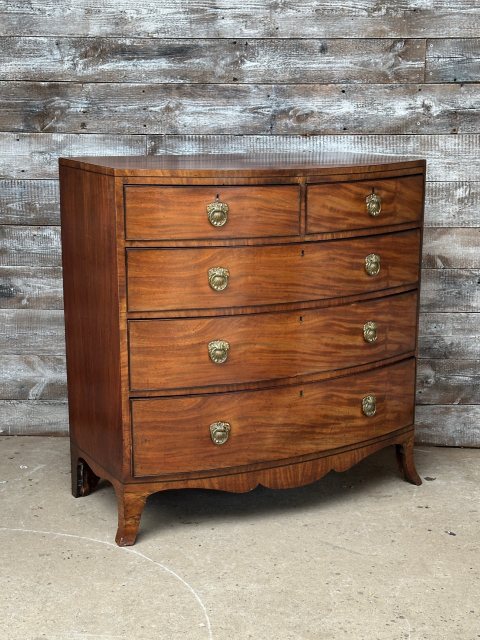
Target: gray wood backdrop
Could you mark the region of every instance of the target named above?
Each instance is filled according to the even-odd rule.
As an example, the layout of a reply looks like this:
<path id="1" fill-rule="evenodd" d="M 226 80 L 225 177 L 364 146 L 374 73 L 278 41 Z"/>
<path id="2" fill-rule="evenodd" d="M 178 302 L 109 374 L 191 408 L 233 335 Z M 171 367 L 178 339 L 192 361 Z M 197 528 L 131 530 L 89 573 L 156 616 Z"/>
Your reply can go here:
<path id="1" fill-rule="evenodd" d="M 143 154 L 327 149 L 427 157 L 428 171 L 418 390 L 418 441 L 436 444 L 480 446 L 480 214 L 480 84 L 480 3 L 476 0 L 353 0 L 346 2 L 307 0 L 244 0 L 238 4 L 221 0 L 76 0 L 0 0 L 0 428 L 4 434 L 67 434 L 67 417 L 60 253 L 57 165 L 58 155 Z"/>

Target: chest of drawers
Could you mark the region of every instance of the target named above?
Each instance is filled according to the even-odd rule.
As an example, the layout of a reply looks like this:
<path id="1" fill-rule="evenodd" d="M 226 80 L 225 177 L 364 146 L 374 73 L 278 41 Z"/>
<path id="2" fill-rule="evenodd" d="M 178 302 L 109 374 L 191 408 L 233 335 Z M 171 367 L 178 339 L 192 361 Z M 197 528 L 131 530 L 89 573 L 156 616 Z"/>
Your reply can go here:
<path id="1" fill-rule="evenodd" d="M 271 488 L 294 487 L 314 481 L 331 470 L 342 471 L 384 446 L 394 445 L 401 471 L 408 481 L 420 484 L 413 462 L 414 408 L 419 275 L 425 167 L 424 160 L 338 155 L 303 155 L 81 158 L 60 159 L 63 266 L 73 496 L 89 495 L 101 477 L 113 483 L 118 500 L 118 545 L 134 544 L 146 498 L 152 493 L 171 488 L 207 488 L 241 492 L 263 485 Z"/>

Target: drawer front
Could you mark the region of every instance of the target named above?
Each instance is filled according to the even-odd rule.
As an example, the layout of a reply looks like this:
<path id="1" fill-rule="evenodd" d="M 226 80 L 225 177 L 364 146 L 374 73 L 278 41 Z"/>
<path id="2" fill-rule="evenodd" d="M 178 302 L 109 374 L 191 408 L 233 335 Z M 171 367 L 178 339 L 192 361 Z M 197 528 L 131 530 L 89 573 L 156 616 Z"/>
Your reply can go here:
<path id="1" fill-rule="evenodd" d="M 300 203 L 300 191 L 298 185 L 278 185 L 274 186 L 233 186 L 229 187 L 207 186 L 125 186 L 126 238 L 134 240 L 177 239 L 216 239 L 297 235 L 299 231 Z"/>
<path id="2" fill-rule="evenodd" d="M 416 222 L 421 219 L 423 203 L 423 176 L 419 175 L 400 178 L 346 183 L 310 185 L 307 188 L 307 233 L 318 233 L 365 228 L 396 224 Z"/>
<path id="3" fill-rule="evenodd" d="M 323 451 L 355 443 L 385 434 L 413 423 L 415 364 L 413 358 L 398 364 L 330 381 L 267 390 L 156 399 L 132 400 L 134 473 L 136 477 L 226 468 L 284 459 Z M 228 429 L 228 439 L 222 444 L 215 444 L 213 438 L 224 440 Z"/>
<path id="4" fill-rule="evenodd" d="M 379 360 L 415 350 L 417 294 L 413 292 L 383 299 L 327 308 L 290 312 L 175 320 L 142 320 L 129 322 L 130 365 L 130 380 L 132 390 L 162 390 L 201 386 L 243 383 L 292 377 L 348 367 Z M 227 345 L 211 344 L 223 340 Z"/>
<path id="5" fill-rule="evenodd" d="M 149 311 L 226 308 L 297 302 L 359 294 L 418 282 L 420 232 L 413 231 L 362 238 L 315 243 L 242 247 L 231 247 L 196 249 L 127 249 L 128 281 L 128 310 L 133 311 Z M 365 258 L 370 255 L 380 256 L 380 269 L 376 275 L 369 275 L 366 270 Z M 375 263 L 369 262 L 369 269 L 375 273 Z"/>

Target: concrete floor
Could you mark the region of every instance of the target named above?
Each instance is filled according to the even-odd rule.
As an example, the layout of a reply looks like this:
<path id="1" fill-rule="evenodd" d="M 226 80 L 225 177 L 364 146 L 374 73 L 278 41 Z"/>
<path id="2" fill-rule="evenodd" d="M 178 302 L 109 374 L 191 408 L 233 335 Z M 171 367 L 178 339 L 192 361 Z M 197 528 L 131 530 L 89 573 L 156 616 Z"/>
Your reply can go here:
<path id="1" fill-rule="evenodd" d="M 241 495 L 193 490 L 158 494 L 148 499 L 136 547 L 121 549 L 113 545 L 117 508 L 112 488 L 105 482 L 92 496 L 76 500 L 70 496 L 68 441 L 62 438 L 4 437 L 0 439 L 0 639 L 5 640 L 247 640 L 365 640 L 472 640 L 480 637 L 480 450 L 416 448 L 417 468 L 425 483 L 417 488 L 398 478 L 392 449 L 383 450 L 344 474 L 332 473 L 316 484 L 294 490 L 276 491 L 261 489 Z"/>

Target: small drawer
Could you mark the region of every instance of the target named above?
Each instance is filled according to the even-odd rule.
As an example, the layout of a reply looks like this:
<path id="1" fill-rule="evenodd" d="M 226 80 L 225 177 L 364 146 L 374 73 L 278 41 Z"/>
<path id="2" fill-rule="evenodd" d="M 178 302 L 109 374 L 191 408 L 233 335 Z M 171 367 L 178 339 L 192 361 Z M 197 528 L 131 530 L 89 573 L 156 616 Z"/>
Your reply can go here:
<path id="1" fill-rule="evenodd" d="M 412 292 L 382 299 L 326 308 L 278 313 L 167 320 L 135 320 L 129 322 L 130 368 L 131 390 L 161 390 L 268 381 L 344 368 L 376 361 L 415 350 L 416 336 L 417 292 Z"/>
<path id="2" fill-rule="evenodd" d="M 218 239 L 299 235 L 300 204 L 300 191 L 298 185 L 243 186 L 152 186 L 129 185 L 125 187 L 126 239 L 137 240 L 187 239 Z"/>
<path id="3" fill-rule="evenodd" d="M 307 233 L 322 233 L 415 222 L 421 219 L 423 203 L 423 175 L 378 180 L 330 184 L 315 184 L 307 186 Z"/>
<path id="4" fill-rule="evenodd" d="M 264 463 L 266 467 L 272 462 L 342 447 L 383 435 L 413 423 L 415 372 L 414 358 L 400 363 L 359 374 L 322 382 L 265 390 L 205 395 L 132 400 L 134 476 L 138 477 L 208 470 L 234 468 L 255 463 Z"/>
<path id="5" fill-rule="evenodd" d="M 344 240 L 278 245 L 182 249 L 156 249 L 132 248 L 127 250 L 128 294 L 128 311 L 162 311 L 167 310 L 231 308 L 306 301 L 359 294 L 418 282 L 420 234 L 418 230 L 404 232 Z"/>

